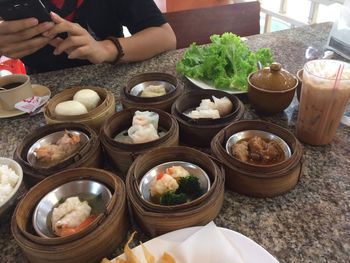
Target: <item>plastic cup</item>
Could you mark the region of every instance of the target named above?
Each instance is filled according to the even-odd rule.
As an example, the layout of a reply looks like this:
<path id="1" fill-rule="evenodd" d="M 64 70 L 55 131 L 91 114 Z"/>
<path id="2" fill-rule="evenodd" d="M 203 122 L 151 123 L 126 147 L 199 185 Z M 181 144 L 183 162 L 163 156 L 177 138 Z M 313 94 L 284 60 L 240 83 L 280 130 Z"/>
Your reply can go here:
<path id="1" fill-rule="evenodd" d="M 333 139 L 350 97 L 350 64 L 341 61 L 333 60 L 313 60 L 305 64 L 303 73 L 302 90 L 297 121 L 296 134 L 299 140 L 310 145 L 325 145 L 330 143 Z"/>

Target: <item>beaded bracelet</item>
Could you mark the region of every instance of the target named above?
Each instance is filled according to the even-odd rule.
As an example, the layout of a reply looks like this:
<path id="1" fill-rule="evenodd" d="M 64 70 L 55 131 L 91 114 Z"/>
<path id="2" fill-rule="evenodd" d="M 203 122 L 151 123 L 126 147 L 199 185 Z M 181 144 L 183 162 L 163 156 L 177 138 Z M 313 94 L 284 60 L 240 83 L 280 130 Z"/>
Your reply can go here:
<path id="1" fill-rule="evenodd" d="M 107 38 L 107 39 L 112 41 L 116 47 L 118 51 L 118 53 L 116 59 L 112 62 L 110 63 L 114 64 L 117 64 L 120 60 L 125 54 L 123 49 L 118 38 L 117 37 L 113 37 L 111 36 Z"/>

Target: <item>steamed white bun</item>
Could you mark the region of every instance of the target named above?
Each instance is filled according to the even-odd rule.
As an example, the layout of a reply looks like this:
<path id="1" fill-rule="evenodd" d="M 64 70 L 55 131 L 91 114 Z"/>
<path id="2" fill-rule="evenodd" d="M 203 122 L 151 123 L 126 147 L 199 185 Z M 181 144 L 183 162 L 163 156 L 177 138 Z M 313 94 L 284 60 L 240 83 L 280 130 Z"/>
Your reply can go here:
<path id="1" fill-rule="evenodd" d="M 96 108 L 100 101 L 101 100 L 98 94 L 98 93 L 93 90 L 89 89 L 83 89 L 77 92 L 76 92 L 73 98 L 74 101 L 77 101 L 83 104 L 84 104 L 88 111 L 92 110 L 92 109 Z"/>
<path id="2" fill-rule="evenodd" d="M 56 105 L 55 110 L 55 112 L 57 115 L 68 116 L 83 115 L 81 114 L 89 113 L 88 112 L 87 108 L 83 104 L 78 101 L 75 101 L 71 100 L 69 101 L 65 101 L 60 103 Z"/>

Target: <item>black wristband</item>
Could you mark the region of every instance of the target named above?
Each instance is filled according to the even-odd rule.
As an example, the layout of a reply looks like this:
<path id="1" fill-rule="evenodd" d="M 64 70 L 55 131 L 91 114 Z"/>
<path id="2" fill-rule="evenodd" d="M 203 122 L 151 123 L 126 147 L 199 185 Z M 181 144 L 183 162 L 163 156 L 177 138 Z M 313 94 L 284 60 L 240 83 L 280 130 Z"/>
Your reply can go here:
<path id="1" fill-rule="evenodd" d="M 117 37 L 113 37 L 111 36 L 107 38 L 107 39 L 112 41 L 116 47 L 118 51 L 118 53 L 116 59 L 112 62 L 110 63 L 114 64 L 117 64 L 120 60 L 125 54 L 123 49 L 120 43 L 118 38 Z"/>

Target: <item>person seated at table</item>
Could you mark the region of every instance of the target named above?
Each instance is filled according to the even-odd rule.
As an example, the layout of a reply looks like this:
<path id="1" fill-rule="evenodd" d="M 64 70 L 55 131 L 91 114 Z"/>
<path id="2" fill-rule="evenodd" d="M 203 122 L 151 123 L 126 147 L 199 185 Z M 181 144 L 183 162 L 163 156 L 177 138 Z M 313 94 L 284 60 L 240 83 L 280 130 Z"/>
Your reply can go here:
<path id="1" fill-rule="evenodd" d="M 165 20 L 160 11 L 152 0 L 48 0 L 43 2 L 50 12 L 52 22 L 38 23 L 38 19 L 32 18 L 10 21 L 0 21 L 0 54 L 12 58 L 20 58 L 25 64 L 31 73 L 36 73 L 89 64 L 107 63 L 115 63 L 119 60 L 125 62 L 142 61 L 165 51 L 176 49 L 176 37 L 171 27 Z M 126 26 L 132 35 L 124 38 L 122 25 Z M 61 33 L 67 34 L 61 39 Z"/>

